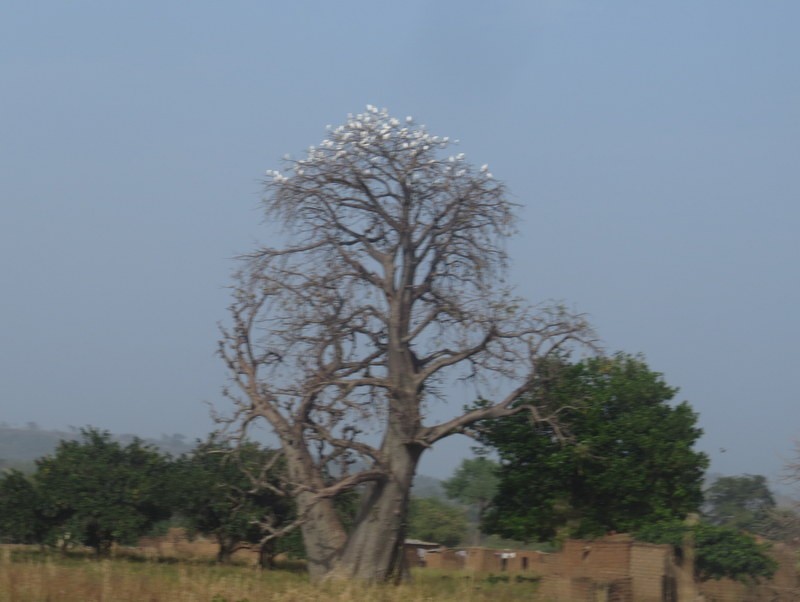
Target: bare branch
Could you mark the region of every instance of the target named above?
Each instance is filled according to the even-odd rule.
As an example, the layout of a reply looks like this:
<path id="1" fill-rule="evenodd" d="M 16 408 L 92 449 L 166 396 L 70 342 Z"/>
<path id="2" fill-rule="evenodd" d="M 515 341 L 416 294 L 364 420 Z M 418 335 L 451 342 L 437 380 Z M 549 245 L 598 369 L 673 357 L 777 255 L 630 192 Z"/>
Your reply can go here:
<path id="1" fill-rule="evenodd" d="M 590 343 L 594 337 L 584 318 L 558 306 L 530 307 L 514 298 L 502 281 L 508 263 L 504 243 L 515 227 L 514 205 L 507 199 L 505 188 L 484 166 L 476 170 L 461 153 L 447 155 L 452 141 L 431 134 L 422 126 L 392 118 L 386 111 L 372 108 L 329 130 L 326 139 L 298 159 L 285 161 L 282 171 L 269 171 L 264 204 L 267 219 L 282 226 L 290 242 L 280 249 L 266 247 L 243 257 L 236 277 L 230 324 L 223 329 L 219 352 L 230 372 L 233 415 L 227 419 L 245 429 L 252 421 L 265 418 L 279 438 L 304 521 L 328 520 L 325 529 L 302 528 L 308 539 L 339 538 L 343 531 L 330 504 L 332 497 L 367 484 L 381 522 L 401 527 L 405 505 L 395 509 L 393 500 L 405 500 L 421 450 L 454 432 L 462 432 L 478 421 L 522 411 L 515 403 L 533 380 L 538 363 L 565 346 Z M 500 401 L 433 426 L 423 425 L 422 401 L 464 373 L 473 378 L 509 383 L 509 391 Z M 320 543 L 319 554 L 342 543 Z M 337 465 L 361 467 L 351 474 Z M 544 419 L 537 408 L 528 408 L 536 419 Z"/>

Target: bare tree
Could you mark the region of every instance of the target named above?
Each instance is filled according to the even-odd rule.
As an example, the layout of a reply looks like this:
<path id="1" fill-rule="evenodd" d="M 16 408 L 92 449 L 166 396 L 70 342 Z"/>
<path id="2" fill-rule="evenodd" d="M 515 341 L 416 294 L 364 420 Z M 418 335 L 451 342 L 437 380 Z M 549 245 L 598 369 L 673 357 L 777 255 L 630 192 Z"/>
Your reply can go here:
<path id="1" fill-rule="evenodd" d="M 402 547 L 410 488 L 421 453 L 442 438 L 464 431 L 477 421 L 527 410 L 540 420 L 538 408 L 512 405 L 528 387 L 539 361 L 568 343 L 589 341 L 593 334 L 584 319 L 558 306 L 527 307 L 502 284 L 507 258 L 502 242 L 514 229 L 513 206 L 486 166 L 474 169 L 461 154 L 446 156 L 449 139 L 432 135 L 410 118 L 400 121 L 369 105 L 367 111 L 328 131 L 327 139 L 297 160 L 286 158 L 283 172 L 269 171 L 264 204 L 268 220 L 284 225 L 285 244 L 262 248 L 243 258 L 236 280 L 231 326 L 224 328 L 220 349 L 236 386 L 227 392 L 237 408 L 230 420 L 245 430 L 254 420 L 265 418 L 280 441 L 296 499 L 312 578 L 387 580 L 403 572 Z M 426 420 L 432 406 L 442 401 L 450 378 L 509 384 L 501 399 L 435 424 Z M 332 502 L 338 494 L 356 488 L 363 489 L 361 508 L 350 530 L 345 530 Z"/>

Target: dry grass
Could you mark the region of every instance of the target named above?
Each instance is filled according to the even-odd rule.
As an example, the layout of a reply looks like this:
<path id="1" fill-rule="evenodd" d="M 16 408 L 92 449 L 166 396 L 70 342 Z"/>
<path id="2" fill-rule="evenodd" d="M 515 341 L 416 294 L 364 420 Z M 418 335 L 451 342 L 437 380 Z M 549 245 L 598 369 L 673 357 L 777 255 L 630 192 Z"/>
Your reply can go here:
<path id="1" fill-rule="evenodd" d="M 286 571 L 262 572 L 251 567 L 239 566 L 223 567 L 204 564 L 178 563 L 134 562 L 123 559 L 99 561 L 88 558 L 64 558 L 31 554 L 13 555 L 7 550 L 0 553 L 0 602 L 312 602 L 348 602 L 364 600 L 379 602 L 433 601 L 440 602 L 509 602 L 522 599 L 532 600 L 535 590 L 535 583 L 470 578 L 457 574 L 428 571 L 416 571 L 413 583 L 397 587 L 389 586 L 366 587 L 353 584 L 329 584 L 318 587 L 312 586 L 303 574 Z"/>

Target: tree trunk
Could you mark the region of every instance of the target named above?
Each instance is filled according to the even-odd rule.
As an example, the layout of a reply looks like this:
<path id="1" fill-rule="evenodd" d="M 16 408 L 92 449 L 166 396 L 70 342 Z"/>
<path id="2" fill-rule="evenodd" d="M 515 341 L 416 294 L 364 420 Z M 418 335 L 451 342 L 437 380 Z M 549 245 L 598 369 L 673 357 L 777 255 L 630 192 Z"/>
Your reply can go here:
<path id="1" fill-rule="evenodd" d="M 233 553 L 235 550 L 236 543 L 224 536 L 219 535 L 217 539 L 219 545 L 217 555 L 217 563 L 222 564 L 228 564 L 231 562 Z"/>
<path id="2" fill-rule="evenodd" d="M 405 561 L 404 545 L 410 489 L 421 451 L 399 443 L 392 446 L 390 473 L 385 480 L 371 484 L 364 496 L 359 514 L 345 546 L 333 569 L 325 577 L 332 580 L 356 580 L 364 582 L 384 582 L 392 580 L 398 581 L 408 576 L 408 567 Z"/>
<path id="3" fill-rule="evenodd" d="M 305 515 L 305 521 L 301 526 L 301 532 L 306 553 L 308 570 L 312 581 L 319 581 L 332 570 L 347 538 L 347 535 L 336 511 L 332 499 L 318 499 L 310 491 L 301 491 L 295 498 L 299 514 Z M 297 435 L 290 442 L 286 436 L 283 441 L 283 447 L 290 476 L 293 482 L 306 483 L 321 488 L 323 484 L 307 450 L 302 445 L 295 442 L 302 440 Z"/>
<path id="4" fill-rule="evenodd" d="M 347 538 L 331 499 L 314 500 L 308 499 L 310 494 L 301 494 L 298 498 L 298 507 L 302 509 L 313 503 L 305 522 L 301 525 L 301 530 L 307 558 L 308 571 L 312 581 L 318 581 L 325 578 L 334 568 Z"/>
<path id="5" fill-rule="evenodd" d="M 269 542 L 263 543 L 259 546 L 259 553 L 258 562 L 259 568 L 264 569 L 272 570 L 276 568 L 275 555 L 276 557 L 275 548 L 275 540 L 270 540 Z"/>

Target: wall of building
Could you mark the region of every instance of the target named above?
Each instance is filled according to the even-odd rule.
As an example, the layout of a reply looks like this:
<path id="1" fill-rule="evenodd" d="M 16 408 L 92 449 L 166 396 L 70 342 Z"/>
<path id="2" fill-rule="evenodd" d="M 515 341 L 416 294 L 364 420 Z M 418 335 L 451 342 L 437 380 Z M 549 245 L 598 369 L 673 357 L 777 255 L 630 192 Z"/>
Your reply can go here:
<path id="1" fill-rule="evenodd" d="M 632 543 L 630 558 L 629 573 L 632 580 L 632 595 L 635 600 L 645 602 L 662 602 L 666 593 L 676 589 L 675 579 L 670 566 L 674 561 L 671 546 L 637 543 Z"/>
<path id="2" fill-rule="evenodd" d="M 458 554 L 456 550 L 446 549 L 432 551 L 427 551 L 425 555 L 425 566 L 429 568 L 448 570 L 461 570 L 465 568 L 464 557 Z"/>
<path id="3" fill-rule="evenodd" d="M 633 542 L 628 539 L 615 541 L 599 540 L 594 541 L 574 540 L 569 540 L 564 544 L 561 554 L 562 574 L 576 578 L 584 577 L 599 581 L 608 581 L 629 576 L 629 569 Z"/>
<path id="4" fill-rule="evenodd" d="M 696 601 L 701 594 L 706 602 L 758 602 L 766 600 L 785 602 L 799 600 L 795 550 L 776 544 L 773 548 L 773 555 L 779 563 L 779 569 L 771 581 L 756 585 L 747 585 L 729 580 L 713 581 L 697 584 L 693 576 L 693 555 L 690 550 L 681 557 L 676 557 L 672 546 L 635 542 L 629 536 L 618 535 L 595 541 L 567 540 L 561 552 L 552 554 L 521 550 L 496 550 L 485 548 L 467 548 L 459 552 L 451 549 L 427 553 L 425 565 L 435 568 L 495 573 L 503 572 L 526 573 L 541 578 L 539 591 L 542 598 L 556 602 L 671 602 Z M 514 555 L 503 562 L 503 553 Z"/>

